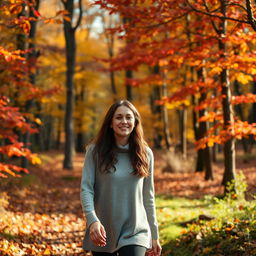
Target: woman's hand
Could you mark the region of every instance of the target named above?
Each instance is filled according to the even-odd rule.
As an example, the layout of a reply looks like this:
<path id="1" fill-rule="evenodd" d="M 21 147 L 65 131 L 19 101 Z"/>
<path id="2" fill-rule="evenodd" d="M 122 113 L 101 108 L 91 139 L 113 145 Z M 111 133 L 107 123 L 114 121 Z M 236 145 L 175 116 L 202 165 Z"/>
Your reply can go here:
<path id="1" fill-rule="evenodd" d="M 106 233 L 104 228 L 102 224 L 98 221 L 91 224 L 89 230 L 90 238 L 95 245 L 100 246 L 102 247 L 106 245 Z"/>
<path id="2" fill-rule="evenodd" d="M 161 251 L 162 249 L 159 241 L 158 239 L 156 240 L 152 240 L 152 247 L 151 249 L 147 251 L 146 255 L 149 256 L 159 256 L 161 255 Z"/>

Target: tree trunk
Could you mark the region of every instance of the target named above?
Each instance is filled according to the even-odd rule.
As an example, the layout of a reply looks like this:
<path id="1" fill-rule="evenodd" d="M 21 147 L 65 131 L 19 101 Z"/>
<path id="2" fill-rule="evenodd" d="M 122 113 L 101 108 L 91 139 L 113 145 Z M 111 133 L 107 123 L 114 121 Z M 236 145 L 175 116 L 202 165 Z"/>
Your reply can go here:
<path id="1" fill-rule="evenodd" d="M 80 153 L 83 153 L 85 148 L 84 149 L 85 141 L 85 137 L 83 133 L 84 132 L 78 132 L 76 138 L 76 151 Z"/>
<path id="2" fill-rule="evenodd" d="M 167 151 L 168 150 L 170 150 L 171 144 L 170 134 L 169 129 L 169 124 L 168 111 L 165 105 L 162 105 L 162 111 L 163 129 L 164 139 Z M 164 80 L 162 87 L 162 98 L 165 97 L 167 97 L 167 91 L 166 74 L 164 70 L 163 72 L 163 82 Z"/>
<path id="3" fill-rule="evenodd" d="M 75 37 L 74 32 L 69 25 L 64 26 L 65 31 L 66 49 L 66 63 L 67 67 L 66 76 L 66 98 L 65 121 L 65 126 L 64 124 L 65 130 L 65 154 L 63 167 L 66 169 L 73 169 L 73 163 L 74 141 L 73 120 L 74 90 L 74 86 L 73 81 L 74 77 L 75 59 L 76 50 L 75 43 Z"/>
<path id="4" fill-rule="evenodd" d="M 235 108 L 234 106 L 236 112 L 239 116 L 241 120 L 241 121 L 245 121 L 243 110 L 241 104 L 237 104 L 236 106 L 235 104 Z M 234 82 L 234 89 L 235 95 L 240 96 L 242 95 L 240 85 L 238 81 L 236 79 Z M 247 139 L 243 137 L 242 140 L 242 142 L 244 153 L 247 153 L 248 151 L 248 143 Z"/>
<path id="5" fill-rule="evenodd" d="M 84 152 L 84 146 L 85 138 L 83 130 L 83 119 L 77 119 L 76 122 L 76 126 L 78 130 L 77 134 L 76 135 L 76 152 L 80 152 L 80 153 Z M 79 102 L 84 102 L 86 101 L 85 96 L 85 87 L 83 87 L 79 93 L 76 93 L 75 99 L 76 105 L 80 106 L 79 105 Z M 82 116 L 86 115 L 84 108 L 81 113 L 81 117 Z"/>
<path id="6" fill-rule="evenodd" d="M 256 123 L 256 103 L 253 103 L 250 111 L 249 119 L 249 123 Z M 247 151 L 252 152 L 252 149 L 255 142 L 255 140 L 253 136 L 254 135 L 250 135 L 249 140 L 250 141 L 249 150 Z M 252 93 L 256 95 L 256 81 L 255 79 L 252 85 Z"/>
<path id="7" fill-rule="evenodd" d="M 36 66 L 36 62 L 38 55 L 37 51 L 35 49 L 35 44 L 36 30 L 37 22 L 33 20 L 29 22 L 31 26 L 29 34 L 29 43 L 28 47 L 30 51 L 27 56 L 29 68 L 29 80 L 31 84 L 35 85 L 36 81 L 36 75 L 32 70 L 31 72 L 31 68 Z M 23 142 L 25 146 L 25 147 L 30 148 L 31 136 L 29 132 L 26 132 L 23 137 Z M 25 105 L 25 109 L 26 113 L 29 113 L 34 104 L 34 100 L 28 100 Z M 21 167 L 24 168 L 28 168 L 28 164 L 29 164 L 28 160 L 26 157 L 22 157 Z M 37 10 L 39 9 L 40 0 L 37 0 L 34 7 L 36 11 Z M 29 16 L 30 17 L 36 18 L 32 9 L 30 9 Z M 30 120 L 27 119 L 27 122 L 30 123 Z"/>
<path id="8" fill-rule="evenodd" d="M 223 115 L 224 123 L 224 129 L 227 129 L 228 126 L 233 124 L 233 118 L 231 100 L 232 95 L 231 94 L 230 84 L 229 77 L 229 72 L 227 68 L 224 68 L 220 75 L 221 88 L 222 102 Z M 227 191 L 227 187 L 228 183 L 235 179 L 235 141 L 231 134 L 230 138 L 224 143 L 224 163 L 225 167 L 224 172 L 222 183 L 225 187 L 225 191 Z M 220 57 L 225 59 L 226 53 L 226 44 L 224 38 L 226 34 L 227 20 L 225 19 L 226 13 L 227 0 L 221 0 L 221 12 L 223 16 L 219 32 L 219 49 L 222 53 Z"/>
<path id="9" fill-rule="evenodd" d="M 66 58 L 66 98 L 65 121 L 65 143 L 64 150 L 65 154 L 62 168 L 72 170 L 73 168 L 74 139 L 73 116 L 74 94 L 74 73 L 75 67 L 76 47 L 75 32 L 81 21 L 82 15 L 82 11 L 81 0 L 79 2 L 79 11 L 80 11 L 76 26 L 72 27 L 73 14 L 74 10 L 74 0 L 62 0 L 63 5 L 68 12 L 68 16 L 71 21 L 64 20 L 64 34 L 65 38 Z"/>
<path id="10" fill-rule="evenodd" d="M 34 134 L 32 138 L 33 139 L 32 146 L 35 150 L 40 152 L 41 151 L 45 150 L 45 149 L 43 141 L 43 133 L 44 127 L 40 125 L 37 125 L 37 128 L 39 132 Z M 36 110 L 38 113 L 37 115 L 36 113 L 36 118 L 40 118 L 38 119 L 42 120 L 42 116 L 41 111 L 42 110 L 41 106 L 41 102 L 37 101 L 35 102 Z"/>
<path id="11" fill-rule="evenodd" d="M 108 33 L 107 29 L 113 27 L 113 22 L 111 14 L 109 17 L 109 22 L 106 28 L 106 21 L 104 17 L 104 14 L 101 15 L 103 24 L 104 34 L 106 39 L 108 51 L 109 58 L 110 62 L 110 66 L 111 70 L 110 70 L 109 74 L 111 89 L 113 97 L 114 102 L 118 99 L 117 90 L 115 80 L 115 73 L 112 69 L 112 60 L 114 56 L 114 46 L 115 38 L 114 34 L 110 33 Z"/>
<path id="12" fill-rule="evenodd" d="M 53 117 L 49 115 L 47 115 L 45 121 L 46 119 L 45 124 L 45 139 L 44 137 L 45 141 L 44 140 L 45 149 L 46 151 L 50 150 L 52 148 L 52 144 L 53 140 L 52 142 L 53 125 Z"/>
<path id="13" fill-rule="evenodd" d="M 56 150 L 60 149 L 61 143 L 61 136 L 62 120 L 63 119 L 59 118 L 57 120 L 57 132 L 56 136 L 55 149 L 58 149 Z"/>
<path id="14" fill-rule="evenodd" d="M 199 149 L 198 151 L 197 149 L 197 159 L 195 172 L 203 172 L 204 168 L 204 151 L 203 149 Z M 198 116 L 197 112 L 193 109 L 192 116 L 193 123 L 194 135 L 197 142 L 200 138 L 199 124 L 198 120 Z M 189 48 L 191 52 L 192 50 L 192 44 L 190 26 L 190 14 L 188 14 L 185 16 L 186 28 L 186 32 L 187 38 L 189 42 Z M 190 67 L 191 77 L 191 81 L 189 82 L 193 83 L 195 81 L 194 80 L 193 76 L 195 68 L 194 67 Z M 193 106 L 199 105 L 194 95 L 192 97 L 192 102 Z M 200 16 L 197 17 L 197 18 L 200 23 Z"/>
<path id="15" fill-rule="evenodd" d="M 160 105 L 156 105 L 156 101 L 161 99 L 161 90 L 160 86 L 156 85 L 154 85 L 152 91 L 150 99 L 151 105 L 151 110 L 153 114 L 154 118 L 153 123 L 154 121 L 154 135 L 153 133 L 154 148 L 160 149 L 161 147 L 161 143 L 162 137 L 161 132 L 161 128 L 159 124 L 162 117 L 161 116 L 161 107 Z M 159 65 L 155 65 L 153 70 L 153 74 L 157 75 L 161 74 L 160 73 Z"/>
<path id="16" fill-rule="evenodd" d="M 184 158 L 188 157 L 187 156 L 187 142 L 186 135 L 187 117 L 187 111 L 184 105 L 183 109 L 178 110 L 179 122 L 180 139 L 180 143 L 182 156 Z"/>
<path id="17" fill-rule="evenodd" d="M 117 102 L 117 92 L 115 80 L 115 73 L 114 71 L 110 71 L 109 74 L 110 78 L 111 88 L 113 96 L 114 103 L 116 100 Z"/>
<path id="18" fill-rule="evenodd" d="M 26 38 L 26 37 L 24 33 L 20 33 L 18 34 L 17 35 L 16 42 L 17 46 L 17 50 L 19 50 L 24 51 L 26 47 L 26 42 L 25 44 Z M 17 18 L 21 17 L 22 16 L 26 16 L 25 10 L 25 6 L 23 2 L 22 8 L 23 7 L 21 11 L 17 16 Z M 21 142 L 22 140 L 23 144 L 26 140 L 25 136 L 19 131 L 17 132 L 20 139 Z M 22 168 L 24 166 L 24 162 L 23 157 L 20 158 L 21 162 L 20 164 Z M 19 92 L 15 92 L 14 100 L 15 99 L 17 99 L 18 93 Z M 20 79 L 17 75 L 16 80 L 19 81 L 20 81 Z M 24 57 L 24 54 L 21 54 L 22 57 Z"/>
<path id="19" fill-rule="evenodd" d="M 204 158 L 203 149 L 199 149 L 198 151 L 197 149 L 197 155 L 196 166 L 195 171 L 198 172 L 203 172 L 204 170 Z M 192 115 L 193 125 L 193 127 L 195 139 L 197 142 L 200 138 L 199 133 L 199 126 L 197 113 L 194 109 Z M 193 106 L 199 105 L 198 104 L 194 95 L 192 97 L 192 102 Z"/>
<path id="20" fill-rule="evenodd" d="M 126 91 L 126 99 L 130 101 L 134 100 L 133 99 L 132 91 L 132 87 L 127 81 L 127 79 L 129 79 L 133 78 L 133 71 L 131 70 L 127 70 L 125 71 L 125 75 L 126 83 L 125 81 Z M 130 22 L 130 18 L 123 17 L 123 24 L 125 25 Z M 129 41 L 125 42 L 128 44 L 131 42 Z"/>
<path id="21" fill-rule="evenodd" d="M 207 145 L 203 150 L 202 156 L 203 158 L 205 170 L 205 180 L 212 180 L 214 179 L 213 174 L 211 160 L 211 156 L 210 149 Z M 206 136 L 208 129 L 208 122 L 200 122 L 199 125 L 199 139 L 204 138 L 202 137 Z M 198 80 L 205 82 L 206 75 L 205 72 L 205 67 L 204 69 L 203 67 L 198 70 Z M 200 93 L 199 104 L 199 105 L 204 101 L 206 100 L 207 96 L 207 94 L 201 89 Z M 206 115 L 206 109 L 203 109 L 199 110 L 199 119 L 204 116 Z"/>
<path id="22" fill-rule="evenodd" d="M 127 100 L 132 101 L 133 99 L 132 90 L 132 86 L 128 83 L 126 81 L 126 96 Z M 125 77 L 126 79 L 130 79 L 133 78 L 133 74 L 132 70 L 126 70 L 125 73 Z"/>

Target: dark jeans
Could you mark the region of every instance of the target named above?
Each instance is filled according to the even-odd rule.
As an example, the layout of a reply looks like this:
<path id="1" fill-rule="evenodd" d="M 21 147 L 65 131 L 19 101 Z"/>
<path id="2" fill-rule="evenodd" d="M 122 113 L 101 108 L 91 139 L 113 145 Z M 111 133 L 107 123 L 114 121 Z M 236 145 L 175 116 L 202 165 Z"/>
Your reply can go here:
<path id="1" fill-rule="evenodd" d="M 93 256 L 145 256 L 146 250 L 146 248 L 142 246 L 134 245 L 130 245 L 122 247 L 118 250 L 119 251 L 113 253 L 99 252 L 92 252 Z"/>

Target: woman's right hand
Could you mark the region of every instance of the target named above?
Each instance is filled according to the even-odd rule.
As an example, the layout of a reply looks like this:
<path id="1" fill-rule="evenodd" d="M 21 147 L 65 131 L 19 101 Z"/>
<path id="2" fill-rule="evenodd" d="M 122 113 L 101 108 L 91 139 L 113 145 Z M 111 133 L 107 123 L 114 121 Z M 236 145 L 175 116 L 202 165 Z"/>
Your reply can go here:
<path id="1" fill-rule="evenodd" d="M 102 247 L 106 245 L 106 233 L 104 228 L 102 224 L 98 221 L 91 224 L 89 230 L 90 238 L 95 245 L 100 246 Z"/>

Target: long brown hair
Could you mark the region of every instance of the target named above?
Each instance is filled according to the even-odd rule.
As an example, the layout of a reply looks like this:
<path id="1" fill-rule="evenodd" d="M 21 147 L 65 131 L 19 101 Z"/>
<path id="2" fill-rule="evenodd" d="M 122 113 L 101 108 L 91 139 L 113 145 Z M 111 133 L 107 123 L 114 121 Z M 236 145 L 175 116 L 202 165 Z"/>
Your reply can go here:
<path id="1" fill-rule="evenodd" d="M 97 136 L 95 137 L 94 142 L 95 145 L 93 153 L 94 159 L 96 161 L 98 170 L 104 173 L 108 173 L 115 169 L 114 165 L 117 161 L 116 156 L 117 152 L 117 148 L 113 129 L 111 127 L 112 121 L 114 114 L 118 107 L 123 106 L 127 107 L 133 112 L 135 119 L 135 125 L 133 130 L 130 135 L 128 140 L 129 146 L 129 154 L 132 165 L 134 170 L 134 174 L 140 177 L 146 177 L 149 173 L 148 169 L 149 165 L 147 157 L 147 153 L 146 148 L 147 144 L 144 139 L 143 131 L 141 123 L 141 118 L 139 113 L 133 104 L 127 100 L 120 100 L 115 103 L 111 106 L 107 112 Z"/>

